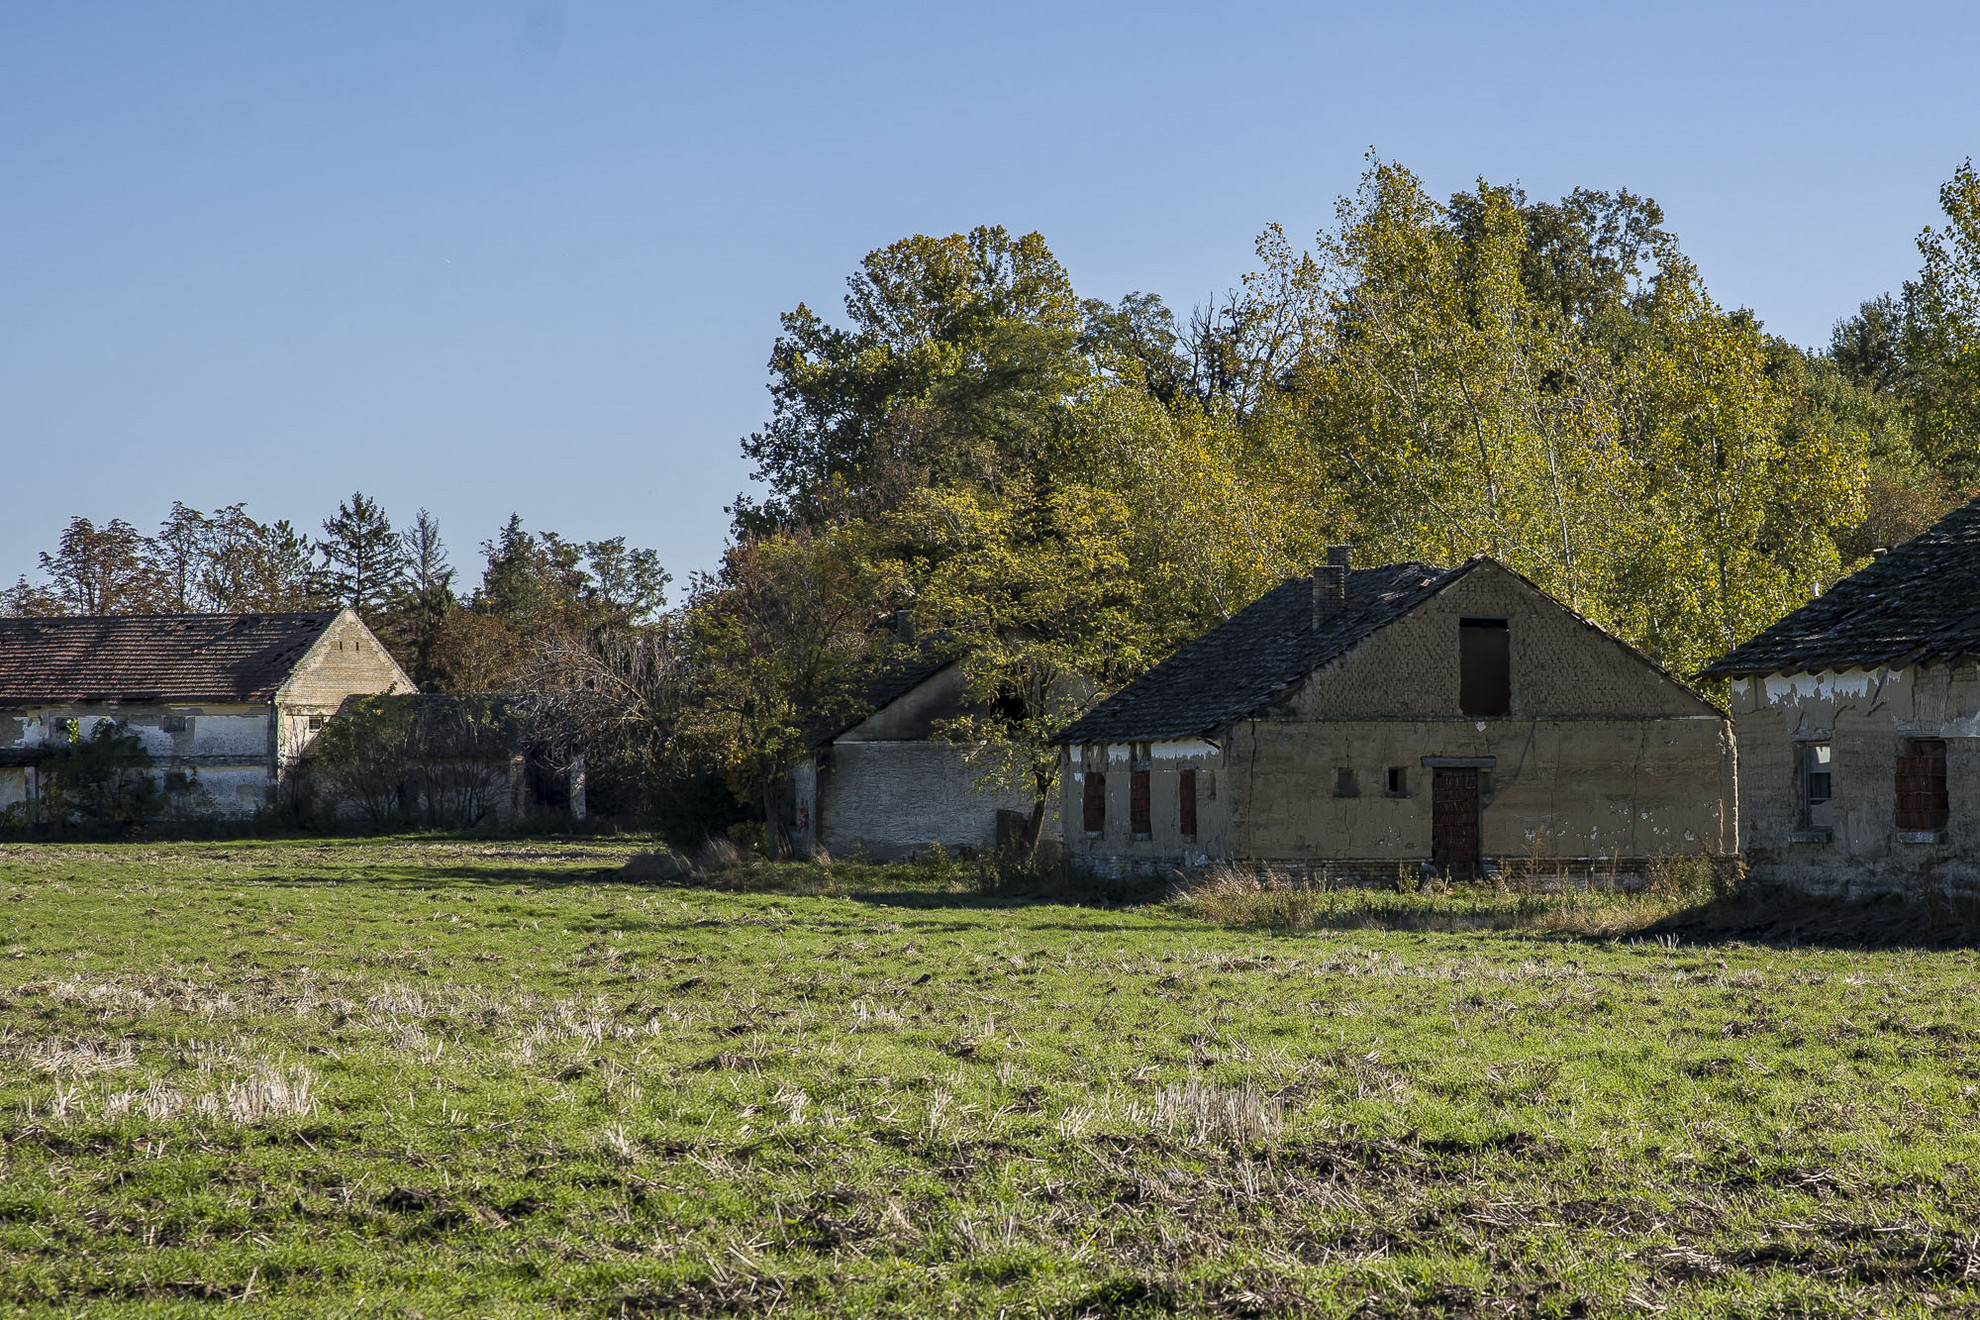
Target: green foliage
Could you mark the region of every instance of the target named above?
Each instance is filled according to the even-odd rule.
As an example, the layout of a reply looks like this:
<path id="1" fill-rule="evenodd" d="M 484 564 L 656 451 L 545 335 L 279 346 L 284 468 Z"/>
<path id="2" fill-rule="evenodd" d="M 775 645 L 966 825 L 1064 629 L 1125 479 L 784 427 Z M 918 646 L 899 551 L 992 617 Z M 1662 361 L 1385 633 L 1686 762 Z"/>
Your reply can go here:
<path id="1" fill-rule="evenodd" d="M 1927 470 L 1933 483 L 1966 494 L 1980 486 L 1980 177 L 1969 158 L 1940 189 L 1939 202 L 1947 223 L 1919 234 L 1920 271 L 1895 298 L 1888 293 L 1864 302 L 1856 314 L 1837 323 L 1828 355 L 1845 374 L 1877 398 L 1891 402 L 1902 416 L 1915 462 Z"/>
<path id="2" fill-rule="evenodd" d="M 1531 206 L 1518 191 L 1485 184 L 1440 206 L 1403 167 L 1377 160 L 1313 254 L 1299 252 L 1274 229 L 1261 242 L 1261 284 L 1301 308 L 1312 335 L 1290 392 L 1298 428 L 1340 485 L 1360 544 L 1380 559 L 1419 558 L 1448 564 L 1482 551 L 1500 558 L 1569 604 L 1686 673 L 1803 601 L 1840 572 L 1834 537 L 1855 520 L 1864 459 L 1826 429 L 1774 372 L 1771 346 L 1750 315 L 1719 310 L 1649 203 L 1628 195 L 1575 194 L 1558 206 Z"/>
<path id="3" fill-rule="evenodd" d="M 325 825 L 352 818 L 371 828 L 458 828 L 475 824 L 502 807 L 509 789 L 510 757 L 521 748 L 520 724 L 506 700 L 485 695 L 469 694 L 449 696 L 374 696 L 353 698 L 320 730 L 297 772 L 301 780 L 295 791 L 307 799 L 306 813 Z"/>
<path id="4" fill-rule="evenodd" d="M 359 491 L 340 505 L 335 515 L 323 522 L 324 537 L 315 543 L 322 560 L 318 586 L 324 595 L 356 610 L 369 621 L 379 620 L 404 589 L 407 558 L 405 545 L 378 503 Z"/>
<path id="5" fill-rule="evenodd" d="M 99 719 L 86 736 L 80 733 L 77 721 L 69 721 L 67 745 L 57 747 L 38 766 L 37 822 L 51 825 L 125 828 L 142 825 L 156 817 L 164 804 L 156 779 L 150 770 L 151 759 L 140 736 L 115 720 Z"/>
<path id="6" fill-rule="evenodd" d="M 916 488 L 958 482 L 995 485 L 1024 481 L 1055 440 L 1081 365 L 1074 351 L 1083 315 L 1065 272 L 1036 233 L 1017 237 L 994 225 L 940 238 L 917 235 L 870 253 L 848 284 L 848 328 L 831 327 L 803 305 L 786 315 L 771 357 L 773 419 L 742 445 L 771 494 L 761 503 L 738 499 L 738 530 L 759 535 L 796 518 L 814 522 L 849 499 L 864 509 Z"/>
<path id="7" fill-rule="evenodd" d="M 743 540 L 729 549 L 717 574 L 697 581 L 686 612 L 684 640 L 691 653 L 692 713 L 683 731 L 697 762 L 716 765 L 738 798 L 759 808 L 767 825 L 772 857 L 788 851 L 788 812 L 781 794 L 785 770 L 810 750 L 809 735 L 841 711 L 878 647 L 872 630 L 876 613 L 897 590 L 882 557 L 874 553 L 870 527 L 855 521 L 815 532 L 804 528 Z"/>
<path id="8" fill-rule="evenodd" d="M 768 866 L 762 893 L 731 872 L 688 888 L 615 879 L 635 844 L 317 841 L 144 847 L 7 846 L 0 996 L 10 1009 L 0 1080 L 0 1302 L 29 1312 L 188 1316 L 231 1300 L 256 1313 L 896 1316 L 1261 1315 L 1861 1315 L 1974 1310 L 1975 1197 L 1973 951 L 1408 929 L 1229 930 L 1165 905 L 1115 908 L 988 899 L 905 868 Z"/>

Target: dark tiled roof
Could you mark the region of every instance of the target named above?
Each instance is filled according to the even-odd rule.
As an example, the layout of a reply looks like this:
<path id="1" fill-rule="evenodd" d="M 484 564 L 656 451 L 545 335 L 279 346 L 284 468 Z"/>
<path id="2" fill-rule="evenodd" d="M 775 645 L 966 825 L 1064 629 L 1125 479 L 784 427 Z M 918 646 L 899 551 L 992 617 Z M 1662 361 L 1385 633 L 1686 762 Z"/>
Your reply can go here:
<path id="1" fill-rule="evenodd" d="M 1703 676 L 1801 672 L 1889 665 L 1980 655 L 1980 500 L 1952 512 L 1929 530 L 1885 554 L 1704 669 Z"/>
<path id="2" fill-rule="evenodd" d="M 0 706 L 66 701 L 216 701 L 257 703 L 268 701 L 337 615 L 322 613 L 85 616 L 45 618 L 0 618 Z"/>
<path id="3" fill-rule="evenodd" d="M 1144 741 L 1205 735 L 1245 717 L 1279 698 L 1314 670 L 1407 613 L 1480 560 L 1449 570 L 1414 561 L 1354 570 L 1348 576 L 1346 601 L 1320 630 L 1312 626 L 1312 579 L 1296 578 L 1279 585 L 1221 625 L 1183 647 L 1061 732 L 1057 741 L 1067 744 Z"/>
<path id="4" fill-rule="evenodd" d="M 807 732 L 807 740 L 812 747 L 823 747 L 954 663 L 960 652 L 960 643 L 951 635 L 941 632 L 910 646 L 901 645 L 879 662 L 864 682 L 844 700 L 817 714 Z"/>

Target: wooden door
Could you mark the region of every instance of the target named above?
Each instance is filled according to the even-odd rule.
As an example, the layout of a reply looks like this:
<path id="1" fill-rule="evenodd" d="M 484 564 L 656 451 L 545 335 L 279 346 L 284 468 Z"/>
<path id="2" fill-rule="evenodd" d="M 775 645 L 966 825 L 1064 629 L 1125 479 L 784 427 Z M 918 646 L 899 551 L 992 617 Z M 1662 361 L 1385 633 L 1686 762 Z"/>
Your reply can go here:
<path id="1" fill-rule="evenodd" d="M 1434 767 L 1433 772 L 1432 795 L 1433 836 L 1432 841 L 1432 863 L 1441 873 L 1469 875 L 1475 871 L 1479 856 L 1479 836 L 1478 769 L 1469 767 Z"/>

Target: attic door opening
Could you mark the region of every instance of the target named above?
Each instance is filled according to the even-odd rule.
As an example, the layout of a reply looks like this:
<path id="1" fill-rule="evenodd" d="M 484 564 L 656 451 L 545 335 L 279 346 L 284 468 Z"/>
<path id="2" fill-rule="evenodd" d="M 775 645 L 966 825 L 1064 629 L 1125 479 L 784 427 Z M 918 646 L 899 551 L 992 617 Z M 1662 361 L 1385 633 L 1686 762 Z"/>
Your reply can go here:
<path id="1" fill-rule="evenodd" d="M 1503 716 L 1511 714 L 1509 621 L 1503 618 L 1461 618 L 1460 623 L 1460 705 L 1463 715 L 1475 717 Z"/>

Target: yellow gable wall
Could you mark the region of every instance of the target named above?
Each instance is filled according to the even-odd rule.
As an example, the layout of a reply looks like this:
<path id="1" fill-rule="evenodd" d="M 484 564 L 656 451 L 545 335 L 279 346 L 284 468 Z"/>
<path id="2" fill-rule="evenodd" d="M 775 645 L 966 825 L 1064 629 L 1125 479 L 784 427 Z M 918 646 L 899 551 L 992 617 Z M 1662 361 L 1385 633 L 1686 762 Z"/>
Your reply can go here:
<path id="1" fill-rule="evenodd" d="M 1459 621 L 1466 616 L 1509 618 L 1512 713 L 1525 718 L 1580 719 L 1622 716 L 1715 716 L 1713 708 L 1615 640 L 1590 626 L 1516 575 L 1492 563 L 1481 564 L 1402 619 L 1386 627 L 1319 672 L 1287 706 L 1289 715 L 1326 718 L 1459 718 Z"/>

